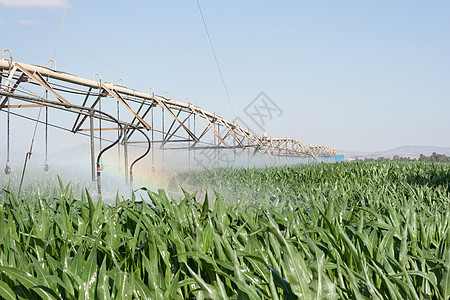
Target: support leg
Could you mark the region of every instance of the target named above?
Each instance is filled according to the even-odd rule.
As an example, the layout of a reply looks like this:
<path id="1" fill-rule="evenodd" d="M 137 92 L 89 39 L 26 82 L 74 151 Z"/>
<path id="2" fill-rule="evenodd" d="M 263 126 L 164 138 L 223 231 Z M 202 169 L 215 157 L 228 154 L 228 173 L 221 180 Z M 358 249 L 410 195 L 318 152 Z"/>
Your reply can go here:
<path id="1" fill-rule="evenodd" d="M 125 179 L 125 184 L 129 185 L 128 184 L 128 171 L 129 173 L 128 164 L 128 150 L 127 146 L 128 138 L 128 127 L 126 124 L 124 127 L 124 137 L 123 141 L 124 149 L 124 155 Z"/>
<path id="2" fill-rule="evenodd" d="M 92 113 L 89 117 L 90 117 L 90 142 L 91 162 L 91 167 L 92 181 L 96 181 L 96 166 L 95 157 L 94 138 L 94 121 Z"/>

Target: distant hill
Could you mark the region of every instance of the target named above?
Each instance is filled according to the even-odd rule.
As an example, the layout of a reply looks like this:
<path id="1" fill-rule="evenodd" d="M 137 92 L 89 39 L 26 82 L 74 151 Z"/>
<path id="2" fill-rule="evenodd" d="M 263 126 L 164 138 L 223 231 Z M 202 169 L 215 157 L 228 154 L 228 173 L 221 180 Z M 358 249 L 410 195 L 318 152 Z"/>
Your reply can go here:
<path id="1" fill-rule="evenodd" d="M 400 155 L 398 156 L 405 157 L 418 158 L 422 154 L 428 156 L 435 152 L 440 154 L 444 154 L 450 157 L 450 147 L 445 147 L 423 146 L 406 145 L 400 147 L 386 150 L 382 151 L 373 152 L 369 152 L 347 151 L 343 150 L 341 151 L 337 150 L 338 154 L 343 154 L 346 159 L 362 158 L 366 157 L 375 158 L 382 157 L 391 158 L 395 155 Z"/>

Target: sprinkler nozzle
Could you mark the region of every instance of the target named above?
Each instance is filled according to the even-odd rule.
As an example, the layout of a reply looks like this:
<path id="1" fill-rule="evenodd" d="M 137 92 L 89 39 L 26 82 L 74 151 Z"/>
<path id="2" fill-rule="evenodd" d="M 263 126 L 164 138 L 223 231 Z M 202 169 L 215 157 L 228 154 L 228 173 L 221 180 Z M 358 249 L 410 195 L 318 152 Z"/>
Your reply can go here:
<path id="1" fill-rule="evenodd" d="M 11 173 L 11 169 L 9 165 L 9 161 L 8 163 L 7 161 L 6 166 L 4 170 L 5 174 L 8 175 Z"/>

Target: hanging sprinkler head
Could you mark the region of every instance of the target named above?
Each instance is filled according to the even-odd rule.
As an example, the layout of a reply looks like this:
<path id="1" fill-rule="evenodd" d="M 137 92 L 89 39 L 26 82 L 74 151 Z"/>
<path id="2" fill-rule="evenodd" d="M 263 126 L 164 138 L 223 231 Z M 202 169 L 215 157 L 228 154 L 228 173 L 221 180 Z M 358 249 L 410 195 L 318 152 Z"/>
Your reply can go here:
<path id="1" fill-rule="evenodd" d="M 6 166 L 4 170 L 5 174 L 8 175 L 11 173 L 11 169 L 9 165 L 9 161 L 8 163 L 7 161 Z"/>
<path id="2" fill-rule="evenodd" d="M 98 193 L 97 198 L 100 199 L 101 195 L 101 169 L 100 164 L 101 163 L 97 162 L 97 189 Z"/>
<path id="3" fill-rule="evenodd" d="M 45 167 L 43 167 L 45 172 L 49 171 L 49 166 L 46 160 L 44 166 Z"/>

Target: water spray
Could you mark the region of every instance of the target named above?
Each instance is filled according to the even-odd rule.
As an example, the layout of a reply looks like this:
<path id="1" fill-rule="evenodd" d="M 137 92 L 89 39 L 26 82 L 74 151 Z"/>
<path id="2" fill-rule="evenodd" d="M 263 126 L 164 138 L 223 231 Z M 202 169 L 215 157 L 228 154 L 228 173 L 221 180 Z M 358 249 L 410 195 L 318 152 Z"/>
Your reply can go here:
<path id="1" fill-rule="evenodd" d="M 123 133 L 123 129 L 122 125 L 119 120 L 108 114 L 102 111 L 92 108 L 85 107 L 71 104 L 58 102 L 40 98 L 14 94 L 2 91 L 0 91 L 0 96 L 11 97 L 28 101 L 38 104 L 43 104 L 46 106 L 62 109 L 71 109 L 76 110 L 76 113 L 80 113 L 83 111 L 89 111 L 87 112 L 83 112 L 83 114 L 92 116 L 93 117 L 95 113 L 101 114 L 105 116 L 113 122 L 117 123 L 119 127 L 120 133 L 119 137 L 112 143 L 105 148 L 101 150 L 97 157 L 97 175 L 98 197 L 100 197 L 101 193 L 101 183 L 100 164 L 100 160 L 103 153 L 114 146 L 119 143 Z M 5 168 L 5 172 L 10 171 L 9 165 L 7 161 L 7 168 Z M 27 154 L 26 160 L 31 156 L 31 150 Z M 19 189 L 19 195 L 20 193 L 20 187 Z"/>

